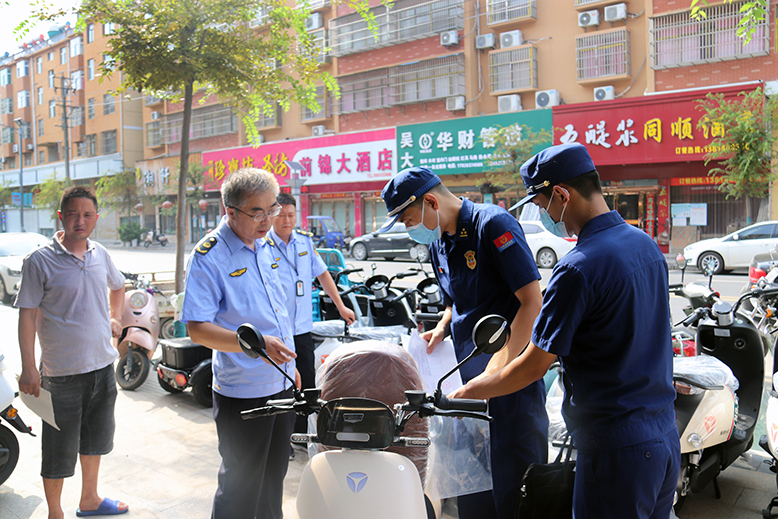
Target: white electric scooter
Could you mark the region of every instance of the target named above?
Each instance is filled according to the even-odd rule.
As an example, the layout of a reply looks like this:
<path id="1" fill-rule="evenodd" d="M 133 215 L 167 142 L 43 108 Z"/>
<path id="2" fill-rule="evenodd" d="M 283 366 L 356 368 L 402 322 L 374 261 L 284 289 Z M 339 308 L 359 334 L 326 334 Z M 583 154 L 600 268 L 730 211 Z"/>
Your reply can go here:
<path id="1" fill-rule="evenodd" d="M 510 337 L 510 329 L 503 317 L 492 315 L 483 318 L 476 324 L 472 336 L 475 347 L 473 352 L 440 380 L 434 395 L 429 396 L 423 391 L 415 390 L 405 391 L 406 403 L 396 405 L 394 411 L 382 402 L 364 398 L 339 398 L 326 402 L 320 399 L 321 389 L 306 389 L 302 393 L 295 389 L 293 398 L 268 402 L 265 407 L 244 411 L 242 417 L 248 419 L 293 411 L 304 416 L 318 412 L 316 435 L 292 434 L 292 442 L 304 444 L 315 442 L 334 449 L 319 453 L 312 457 L 301 477 L 294 515 L 294 519 L 363 519 L 368 513 L 372 519 L 434 519 L 435 514 L 430 502 L 424 494 L 420 475 L 413 462 L 404 456 L 386 451 L 390 446 L 413 447 L 429 447 L 430 439 L 422 437 L 403 437 L 402 433 L 409 420 L 416 415 L 422 418 L 433 416 L 468 417 L 491 420 L 486 413 L 487 405 L 485 400 L 447 399 L 441 390 L 441 383 L 469 360 L 480 354 L 494 354 L 502 348 Z M 244 323 L 237 331 L 238 340 L 244 352 L 253 358 L 262 358 L 274 366 L 294 384 L 293 380 L 270 359 L 264 348 L 264 340 L 253 326 Z"/>
<path id="2" fill-rule="evenodd" d="M 33 436 L 32 429 L 26 425 L 19 415 L 17 409 L 12 405 L 15 398 L 18 394 L 12 388 L 7 378 L 2 374 L 7 368 L 4 361 L 4 356 L 0 353 L 0 417 L 18 431 Z M 11 430 L 3 425 L 0 419 L 0 484 L 4 483 L 14 470 L 18 462 L 20 451 L 18 440 Z"/>

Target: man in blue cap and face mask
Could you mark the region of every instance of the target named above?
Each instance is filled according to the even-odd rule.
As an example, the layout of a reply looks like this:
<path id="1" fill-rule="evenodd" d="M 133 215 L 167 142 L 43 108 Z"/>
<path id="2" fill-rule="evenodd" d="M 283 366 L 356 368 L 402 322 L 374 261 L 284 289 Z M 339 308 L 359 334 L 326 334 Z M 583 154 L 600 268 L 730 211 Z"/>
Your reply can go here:
<path id="1" fill-rule="evenodd" d="M 539 207 L 546 226 L 552 233 L 579 235 L 576 247 L 559 261 L 552 274 L 528 348 L 498 373 L 471 382 L 450 395 L 462 398 L 488 398 L 516 391 L 543 376 L 555 358 L 560 357 L 566 380 L 564 418 L 578 450 L 573 501 L 575 519 L 668 518 L 680 469 L 680 445 L 674 410 L 675 392 L 672 383 L 672 354 L 669 315 L 667 262 L 656 244 L 644 232 L 625 223 L 617 211 L 610 211 L 603 197 L 599 177 L 586 148 L 578 143 L 548 147 L 523 165 L 520 172 L 529 195 L 516 206 L 532 201 Z"/>
<path id="2" fill-rule="evenodd" d="M 401 172 L 388 183 L 382 193 L 391 217 L 382 229 L 387 229 L 399 221 L 405 224 L 410 237 L 417 242 L 430 245 L 430 257 L 447 305 L 443 318 L 435 329 L 422 335 L 429 343 L 429 353 L 443 339 L 450 327 L 458 360 L 463 360 L 474 348 L 470 337 L 475 323 L 486 314 L 500 314 L 511 323 L 511 340 L 499 354 L 478 357 L 460 369 L 464 381 L 497 371 L 518 355 L 529 342 L 532 325 L 542 303 L 537 268 L 520 226 L 514 217 L 500 207 L 490 204 L 477 204 L 456 197 L 441 183 L 440 178 L 427 168 L 411 168 Z M 514 519 L 522 476 L 530 463 L 546 463 L 548 421 L 545 409 L 545 388 L 542 381 L 536 381 L 521 391 L 490 400 L 489 408 L 494 420 L 490 427 L 493 491 L 458 497 L 459 519 L 486 518 Z"/>

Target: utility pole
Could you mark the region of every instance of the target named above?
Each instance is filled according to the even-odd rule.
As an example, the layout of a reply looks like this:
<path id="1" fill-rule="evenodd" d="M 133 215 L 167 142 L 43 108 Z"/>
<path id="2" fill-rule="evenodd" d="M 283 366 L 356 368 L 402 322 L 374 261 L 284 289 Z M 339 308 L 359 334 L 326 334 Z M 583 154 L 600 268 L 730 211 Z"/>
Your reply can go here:
<path id="1" fill-rule="evenodd" d="M 65 168 L 65 173 L 66 181 L 70 181 L 69 160 L 69 133 L 68 110 L 67 95 L 72 91 L 66 85 L 67 78 L 63 75 L 60 77 L 61 83 L 60 89 L 62 93 L 62 125 L 64 137 L 63 142 L 63 148 Z M 58 89 L 55 85 L 55 90 Z"/>

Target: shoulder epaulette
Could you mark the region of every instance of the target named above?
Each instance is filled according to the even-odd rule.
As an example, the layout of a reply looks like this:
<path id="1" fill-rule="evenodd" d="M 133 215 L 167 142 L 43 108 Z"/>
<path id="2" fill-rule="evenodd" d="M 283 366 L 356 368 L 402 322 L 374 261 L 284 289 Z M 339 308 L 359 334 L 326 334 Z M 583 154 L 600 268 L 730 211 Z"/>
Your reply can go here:
<path id="1" fill-rule="evenodd" d="M 296 230 L 297 233 L 303 235 L 303 236 L 312 237 L 314 236 L 314 234 L 308 231 L 302 230 Z"/>
<path id="2" fill-rule="evenodd" d="M 267 243 L 272 246 L 276 244 L 274 242 L 272 239 L 269 235 L 270 234 L 266 234 L 264 238 Z"/>
<path id="3" fill-rule="evenodd" d="M 200 254 L 206 254 L 214 247 L 217 242 L 217 238 L 213 236 L 208 236 L 198 243 L 196 247 L 195 246 L 195 251 Z"/>

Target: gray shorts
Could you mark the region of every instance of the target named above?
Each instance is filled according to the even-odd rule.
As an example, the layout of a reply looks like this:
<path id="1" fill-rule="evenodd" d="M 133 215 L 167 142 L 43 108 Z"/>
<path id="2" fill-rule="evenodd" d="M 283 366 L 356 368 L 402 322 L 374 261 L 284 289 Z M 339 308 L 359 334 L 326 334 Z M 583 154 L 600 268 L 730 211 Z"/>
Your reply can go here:
<path id="1" fill-rule="evenodd" d="M 112 450 L 115 427 L 114 409 L 117 391 L 113 365 L 109 365 L 104 368 L 89 373 L 58 377 L 42 377 L 41 386 L 51 392 L 55 418 L 59 431 L 43 421 L 42 430 L 42 460 L 41 477 L 49 479 L 60 479 L 73 476 L 78 455 L 106 455 Z"/>

